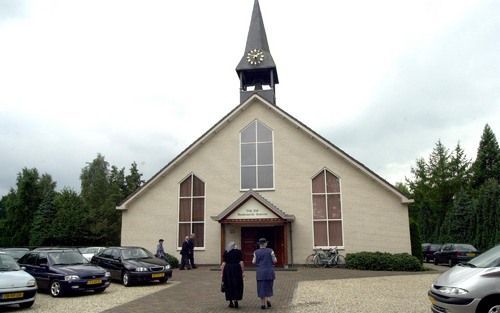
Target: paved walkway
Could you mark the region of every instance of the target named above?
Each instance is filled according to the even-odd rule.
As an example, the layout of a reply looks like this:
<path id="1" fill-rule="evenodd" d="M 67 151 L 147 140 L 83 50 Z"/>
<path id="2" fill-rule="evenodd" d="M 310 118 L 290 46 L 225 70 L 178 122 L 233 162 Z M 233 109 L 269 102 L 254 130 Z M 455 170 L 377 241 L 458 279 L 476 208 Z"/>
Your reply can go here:
<path id="1" fill-rule="evenodd" d="M 220 272 L 211 270 L 207 267 L 201 267 L 194 270 L 186 271 L 174 270 L 173 279 L 180 284 L 106 311 L 106 313 L 129 313 L 133 312 L 166 313 L 188 313 L 233 312 L 237 310 L 228 308 L 224 298 L 224 294 L 220 292 Z M 380 272 L 360 271 L 341 269 L 323 269 L 299 268 L 298 271 L 279 271 L 275 273 L 277 277 L 274 288 L 275 295 L 272 299 L 272 312 L 290 312 L 292 308 L 292 301 L 298 282 L 303 281 L 325 280 L 370 277 L 405 275 L 417 275 L 423 273 Z M 260 302 L 256 295 L 255 272 L 246 271 L 244 297 L 240 304 L 239 312 L 260 312 Z"/>

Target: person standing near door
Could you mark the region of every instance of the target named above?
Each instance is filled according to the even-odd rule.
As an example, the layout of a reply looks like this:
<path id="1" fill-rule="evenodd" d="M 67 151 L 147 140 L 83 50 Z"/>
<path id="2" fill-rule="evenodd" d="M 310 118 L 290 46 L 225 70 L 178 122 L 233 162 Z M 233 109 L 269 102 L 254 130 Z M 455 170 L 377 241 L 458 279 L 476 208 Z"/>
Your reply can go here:
<path id="1" fill-rule="evenodd" d="M 188 256 L 191 267 L 193 269 L 198 268 L 195 266 L 194 259 L 194 255 L 195 241 L 195 237 L 196 237 L 195 233 L 192 233 L 189 237 L 189 242 L 188 240 L 189 246 L 189 252 Z"/>
<path id="2" fill-rule="evenodd" d="M 261 309 L 271 308 L 270 296 L 271 298 L 273 295 L 273 285 L 275 278 L 274 265 L 277 261 L 276 257 L 273 250 L 267 247 L 267 240 L 264 238 L 260 238 L 258 242 L 259 248 L 254 253 L 252 263 L 256 265 L 256 269 L 257 291 L 258 296 L 261 300 Z"/>
<path id="3" fill-rule="evenodd" d="M 186 266 L 188 270 L 192 269 L 189 263 L 189 251 L 190 247 L 189 240 L 189 236 L 185 236 L 185 239 L 182 245 L 180 253 L 181 255 L 181 263 L 179 269 L 180 270 L 184 270 Z"/>
<path id="4" fill-rule="evenodd" d="M 241 250 L 237 249 L 234 241 L 231 241 L 227 246 L 223 256 L 223 261 L 221 265 L 222 279 L 226 301 L 229 301 L 229 308 L 238 308 L 239 306 L 238 301 L 242 300 L 244 286 L 243 282 L 244 268 L 243 256 Z"/>

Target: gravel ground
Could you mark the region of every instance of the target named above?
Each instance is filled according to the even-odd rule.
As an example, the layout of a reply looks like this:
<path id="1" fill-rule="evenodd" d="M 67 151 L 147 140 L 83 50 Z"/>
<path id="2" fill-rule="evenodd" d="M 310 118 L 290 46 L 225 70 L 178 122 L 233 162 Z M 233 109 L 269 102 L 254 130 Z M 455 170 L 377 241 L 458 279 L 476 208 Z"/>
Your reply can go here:
<path id="1" fill-rule="evenodd" d="M 113 283 L 101 294 L 84 293 L 60 298 L 52 298 L 49 294 L 41 292 L 38 293 L 34 304 L 31 309 L 18 309 L 16 305 L 8 308 L 0 308 L 0 312 L 19 312 L 42 313 L 75 313 L 79 312 L 92 313 L 98 313 L 114 307 L 176 285 L 179 282 L 169 282 L 166 284 L 152 284 L 129 287 L 125 287 L 119 284 Z"/>
<path id="2" fill-rule="evenodd" d="M 393 276 L 336 280 L 312 281 L 299 282 L 298 286 L 295 291 L 291 313 L 313 313 L 318 312 L 347 313 L 351 312 L 394 313 L 404 312 L 409 313 L 430 313 L 430 303 L 427 296 L 427 292 L 431 284 L 440 274 L 429 274 L 405 276 Z"/>

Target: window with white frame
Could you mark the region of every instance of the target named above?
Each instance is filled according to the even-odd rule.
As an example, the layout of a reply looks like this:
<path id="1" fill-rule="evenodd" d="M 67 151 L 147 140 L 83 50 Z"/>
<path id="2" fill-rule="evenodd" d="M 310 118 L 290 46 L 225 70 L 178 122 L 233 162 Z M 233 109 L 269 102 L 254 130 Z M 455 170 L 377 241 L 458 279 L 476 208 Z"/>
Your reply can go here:
<path id="1" fill-rule="evenodd" d="M 178 236 L 178 247 L 181 247 L 185 237 L 190 235 L 191 233 L 195 233 L 195 247 L 204 247 L 205 194 L 205 183 L 192 173 L 187 178 L 180 183 L 179 199 Z"/>
<path id="2" fill-rule="evenodd" d="M 339 178 L 324 168 L 323 170 L 312 179 L 312 192 L 313 214 L 314 244 L 315 247 L 322 247 L 343 246 L 342 216 L 340 183 Z"/>
<path id="3" fill-rule="evenodd" d="M 273 144 L 273 131 L 259 120 L 254 120 L 240 132 L 240 173 L 241 189 L 245 190 L 252 189 L 274 189 L 274 167 Z"/>

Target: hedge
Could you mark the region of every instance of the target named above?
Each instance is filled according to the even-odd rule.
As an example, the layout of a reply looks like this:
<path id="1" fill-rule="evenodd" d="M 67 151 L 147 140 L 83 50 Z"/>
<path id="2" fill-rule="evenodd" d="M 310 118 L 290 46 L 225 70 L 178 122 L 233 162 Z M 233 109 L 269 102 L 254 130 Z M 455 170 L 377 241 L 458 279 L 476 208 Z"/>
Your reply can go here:
<path id="1" fill-rule="evenodd" d="M 178 268 L 179 264 L 179 260 L 174 256 L 167 253 L 166 254 L 166 261 L 170 264 L 171 268 Z"/>
<path id="2" fill-rule="evenodd" d="M 422 271 L 423 269 L 419 259 L 406 253 L 394 254 L 378 252 L 360 252 L 356 253 L 347 254 L 346 259 L 346 267 L 350 269 L 382 271 Z"/>

